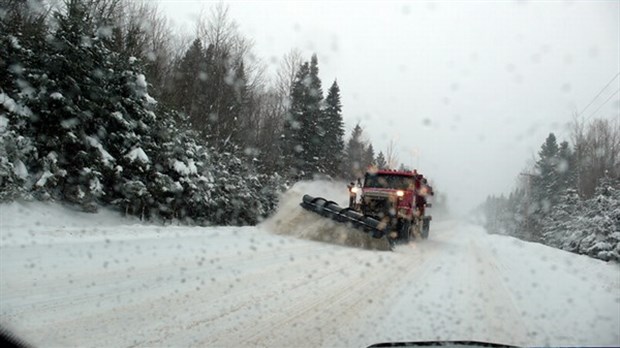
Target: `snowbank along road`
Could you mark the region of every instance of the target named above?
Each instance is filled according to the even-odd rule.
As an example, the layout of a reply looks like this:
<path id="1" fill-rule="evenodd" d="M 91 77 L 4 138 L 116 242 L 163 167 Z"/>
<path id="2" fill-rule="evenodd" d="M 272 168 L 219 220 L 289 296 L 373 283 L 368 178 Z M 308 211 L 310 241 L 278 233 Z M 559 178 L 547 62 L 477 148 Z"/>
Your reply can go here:
<path id="1" fill-rule="evenodd" d="M 240 344 L 252 346 L 337 347 L 366 346 L 377 342 L 411 340 L 475 340 L 522 345 L 620 345 L 620 266 L 502 236 L 488 235 L 480 227 L 457 221 L 434 221 L 428 241 L 417 241 L 388 252 L 348 246 L 363 243 L 343 236 L 350 231 L 301 209 L 298 204 L 303 192 L 330 197 L 343 196 L 341 185 L 331 186 L 321 183 L 303 183 L 295 186 L 283 199 L 279 213 L 258 227 L 191 227 L 146 225 L 105 212 L 92 216 L 60 207 L 37 204 L 1 205 L 0 276 L 1 325 L 35 346 L 148 346 L 228 346 Z"/>

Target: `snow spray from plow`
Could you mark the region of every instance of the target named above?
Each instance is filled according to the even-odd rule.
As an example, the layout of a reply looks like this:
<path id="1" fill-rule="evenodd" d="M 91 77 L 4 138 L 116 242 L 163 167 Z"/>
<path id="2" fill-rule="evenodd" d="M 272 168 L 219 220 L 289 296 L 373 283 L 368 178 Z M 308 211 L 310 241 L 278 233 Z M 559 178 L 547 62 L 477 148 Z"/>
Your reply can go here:
<path id="1" fill-rule="evenodd" d="M 283 235 L 288 235 L 300 238 L 323 242 L 372 250 L 380 250 L 387 251 L 392 249 L 386 237 L 373 238 L 369 231 L 373 223 L 368 221 L 369 225 L 365 231 L 358 213 L 346 208 L 342 208 L 335 202 L 330 201 L 332 209 L 346 212 L 348 218 L 343 217 L 339 219 L 326 219 L 314 213 L 300 207 L 300 201 L 309 200 L 303 194 L 308 191 L 313 195 L 320 196 L 326 196 L 338 191 L 346 190 L 346 183 L 323 181 L 314 181 L 310 182 L 298 182 L 281 196 L 277 212 L 262 224 L 267 230 Z M 322 204 L 327 201 L 323 199 L 316 199 L 314 204 Z M 321 215 L 330 213 L 324 211 Z M 311 201 L 315 197 L 309 196 Z M 343 194 L 343 199 L 348 199 Z M 350 219 L 355 218 L 355 222 Z M 358 225 L 354 225 L 357 221 Z"/>

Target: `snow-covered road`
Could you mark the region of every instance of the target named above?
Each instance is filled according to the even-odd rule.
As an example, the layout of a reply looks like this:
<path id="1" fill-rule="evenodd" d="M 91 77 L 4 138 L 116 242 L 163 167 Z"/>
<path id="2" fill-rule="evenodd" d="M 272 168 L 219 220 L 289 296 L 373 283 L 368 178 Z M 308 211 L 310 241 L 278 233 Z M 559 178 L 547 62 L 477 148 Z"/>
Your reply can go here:
<path id="1" fill-rule="evenodd" d="M 288 235 L 274 234 L 268 222 L 258 227 L 210 228 L 144 225 L 119 218 L 108 212 L 94 216 L 48 206 L 15 204 L 2 206 L 0 252 L 1 325 L 36 346 L 148 346 L 230 346 L 235 345 L 291 347 L 318 346 L 342 347 L 363 346 L 386 341 L 453 339 L 486 341 L 524 345 L 620 345 L 620 266 L 501 236 L 487 235 L 480 227 L 457 221 L 434 222 L 431 239 L 401 247 L 394 252 L 375 251 L 311 241 Z M 321 219 L 299 209 L 299 219 Z"/>

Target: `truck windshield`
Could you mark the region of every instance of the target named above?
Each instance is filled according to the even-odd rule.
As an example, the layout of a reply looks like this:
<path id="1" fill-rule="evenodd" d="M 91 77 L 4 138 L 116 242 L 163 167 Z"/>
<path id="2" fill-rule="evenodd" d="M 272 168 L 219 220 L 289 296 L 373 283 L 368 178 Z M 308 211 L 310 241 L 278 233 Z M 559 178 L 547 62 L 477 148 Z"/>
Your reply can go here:
<path id="1" fill-rule="evenodd" d="M 399 189 L 404 190 L 413 189 L 414 185 L 414 181 L 412 177 L 405 176 L 401 175 L 385 174 L 368 174 L 365 176 L 364 187 L 377 188 Z"/>

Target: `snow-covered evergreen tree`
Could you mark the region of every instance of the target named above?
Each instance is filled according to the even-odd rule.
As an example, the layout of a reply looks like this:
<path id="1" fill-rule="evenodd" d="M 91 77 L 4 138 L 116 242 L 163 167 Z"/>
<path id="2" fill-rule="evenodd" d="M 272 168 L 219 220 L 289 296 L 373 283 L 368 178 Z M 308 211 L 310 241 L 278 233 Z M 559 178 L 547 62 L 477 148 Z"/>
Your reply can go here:
<path id="1" fill-rule="evenodd" d="M 340 90 L 336 81 L 334 81 L 328 92 L 325 102 L 325 108 L 323 112 L 323 127 L 325 132 L 320 153 L 323 165 L 329 175 L 336 177 L 341 176 L 340 169 L 342 164 L 342 160 L 344 156 L 344 125 L 342 115 L 342 105 L 340 99 Z"/>
<path id="2" fill-rule="evenodd" d="M 376 166 L 374 149 L 371 143 L 366 144 L 364 149 L 363 164 L 363 168 L 368 168 L 374 166 Z"/>
<path id="3" fill-rule="evenodd" d="M 302 178 L 306 176 L 305 169 L 307 169 L 305 160 L 308 156 L 308 146 L 306 143 L 307 138 L 302 136 L 303 133 L 308 132 L 312 134 L 316 134 L 316 125 L 302 119 L 307 115 L 307 102 L 308 88 L 309 64 L 306 62 L 301 65 L 296 75 L 291 92 L 291 104 L 284 123 L 283 132 L 281 139 L 282 152 L 284 156 L 284 162 L 288 164 L 289 168 L 288 176 L 296 178 Z"/>
<path id="4" fill-rule="evenodd" d="M 178 64 L 175 70 L 173 84 L 173 89 L 174 97 L 171 101 L 171 105 L 178 111 L 187 115 L 189 121 L 194 129 L 202 133 L 206 133 L 209 131 L 208 108 L 207 94 L 205 93 L 207 86 L 207 72 L 209 61 L 206 51 L 203 47 L 201 40 L 195 39 L 192 44 Z"/>
<path id="5" fill-rule="evenodd" d="M 580 199 L 575 189 L 568 188 L 559 196 L 558 200 L 550 214 L 542 221 L 542 235 L 543 237 L 542 242 L 548 245 L 558 248 L 562 248 L 570 250 L 569 242 L 566 240 L 571 236 L 575 234 L 580 227 L 581 223 L 578 223 L 579 215 L 583 212 L 583 207 Z"/>
<path id="6" fill-rule="evenodd" d="M 605 260 L 613 260 L 620 261 L 620 186 L 617 180 L 614 180 L 608 177 L 603 177 L 599 182 L 595 190 L 595 195 L 584 202 L 584 210 L 581 216 L 577 217 L 578 227 L 576 232 L 568 238 L 567 242 L 569 248 L 574 248 L 577 252 Z"/>
<path id="7" fill-rule="evenodd" d="M 98 20 L 85 7 L 85 1 L 69 0 L 63 12 L 55 12 L 55 30 L 45 27 L 41 38 L 21 40 L 20 26 L 0 24 L 3 34 L 0 38 L 2 55 L 11 58 L 0 62 L 2 84 L 0 91 L 0 199 L 6 200 L 31 192 L 36 198 L 61 200 L 76 204 L 89 211 L 94 211 L 99 204 L 112 204 L 127 213 L 146 218 L 178 219 L 203 224 L 253 224 L 274 209 L 281 178 L 277 175 L 257 175 L 253 164 L 245 159 L 240 148 L 231 144 L 229 153 L 207 146 L 198 134 L 176 121 L 188 119 L 184 115 L 162 107 L 148 94 L 149 85 L 143 73 L 144 67 L 140 60 L 110 49 L 116 37 L 97 27 Z M 242 85 L 233 99 L 242 102 Z M 242 80 L 242 63 L 235 75 Z"/>
<path id="8" fill-rule="evenodd" d="M 577 180 L 577 174 L 574 156 L 569 144 L 567 141 L 564 141 L 560 144 L 557 156 L 557 160 L 556 171 L 558 178 L 558 192 L 561 192 L 567 189 L 576 188 Z"/>
<path id="9" fill-rule="evenodd" d="M 304 79 L 302 84 L 305 88 L 304 113 L 301 119 L 301 139 L 304 149 L 303 153 L 304 161 L 304 171 L 309 175 L 316 173 L 320 173 L 324 174 L 326 171 L 326 164 L 322 160 L 324 156 L 323 149 L 323 143 L 325 139 L 326 131 L 327 127 L 325 118 L 322 110 L 323 94 L 321 81 L 318 75 L 319 70 L 317 57 L 315 53 L 311 58 L 308 75 Z"/>
<path id="10" fill-rule="evenodd" d="M 553 198 L 557 192 L 558 182 L 557 170 L 558 160 L 557 156 L 559 151 L 555 135 L 551 132 L 541 147 L 539 154 L 539 159 L 536 164 L 538 175 L 534 177 L 533 183 L 533 197 L 535 201 L 539 206 L 539 210 L 544 216 L 550 209 L 552 204 Z"/>
<path id="11" fill-rule="evenodd" d="M 23 196 L 27 194 L 29 183 L 29 173 L 25 163 L 28 163 L 36 154 L 36 150 L 32 145 L 32 140 L 28 137 L 21 136 L 19 130 L 15 130 L 15 125 L 9 123 L 8 112 L 2 110 L 0 113 L 0 202 L 9 201 Z M 7 94 L 0 94 L 0 104 L 4 107 L 14 101 L 9 101 Z"/>
<path id="12" fill-rule="evenodd" d="M 33 183 L 29 169 L 29 164 L 39 156 L 33 139 L 34 133 L 30 123 L 32 118 L 36 116 L 27 104 L 27 100 L 32 97 L 35 91 L 27 78 L 29 74 L 39 74 L 33 67 L 44 64 L 43 60 L 44 56 L 39 54 L 46 46 L 46 37 L 47 29 L 45 8 L 42 1 L 13 1 L 2 5 L 3 14 L 0 20 L 0 65 L 0 201 L 10 200 L 20 197 L 28 196 L 28 192 Z"/>
<path id="13" fill-rule="evenodd" d="M 528 241 L 533 240 L 532 233 L 532 228 L 533 222 L 532 216 L 534 213 L 534 208 L 531 203 L 531 199 L 528 194 L 527 188 L 518 188 L 509 195 L 505 223 L 505 227 L 507 234 Z"/>
<path id="14" fill-rule="evenodd" d="M 354 128 L 348 141 L 345 150 L 345 158 L 343 162 L 343 176 L 346 178 L 362 178 L 366 169 L 364 166 L 364 158 L 365 152 L 364 143 L 362 139 L 363 130 L 358 122 Z"/>
<path id="15" fill-rule="evenodd" d="M 382 151 L 380 151 L 375 160 L 376 165 L 378 169 L 387 169 L 388 166 L 384 155 Z"/>

